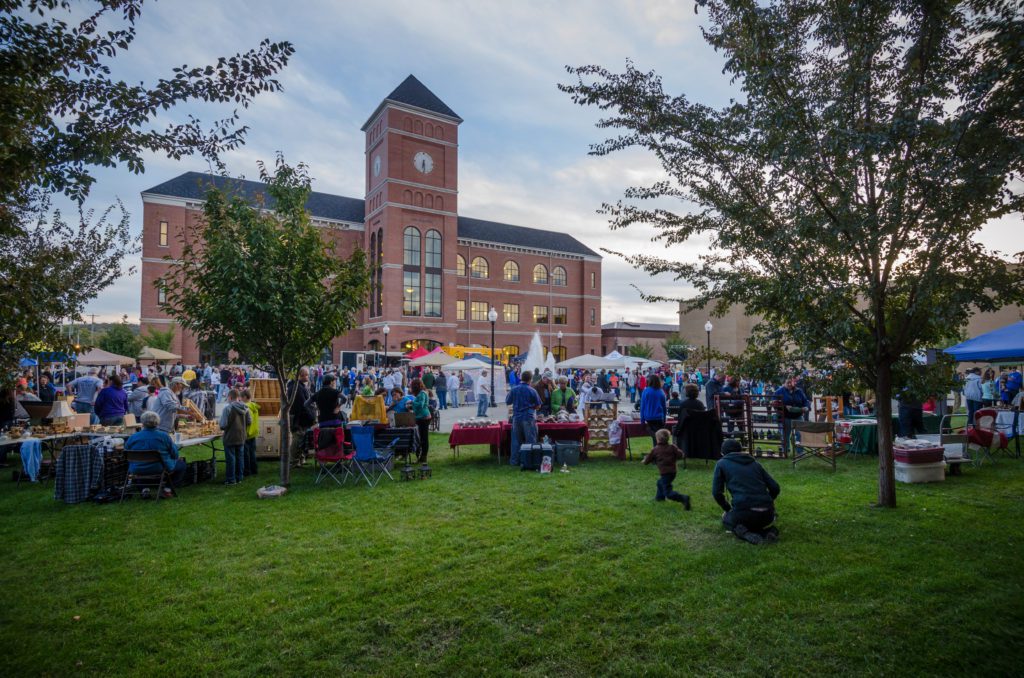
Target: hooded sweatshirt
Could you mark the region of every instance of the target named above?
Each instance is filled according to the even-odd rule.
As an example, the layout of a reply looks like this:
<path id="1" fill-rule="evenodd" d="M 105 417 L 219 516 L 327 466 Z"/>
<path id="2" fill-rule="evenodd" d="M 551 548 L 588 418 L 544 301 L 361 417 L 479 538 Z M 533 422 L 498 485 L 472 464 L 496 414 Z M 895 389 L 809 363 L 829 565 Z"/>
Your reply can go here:
<path id="1" fill-rule="evenodd" d="M 981 385 L 981 375 L 972 372 L 966 375 L 964 382 L 963 391 L 965 398 L 972 401 L 980 401 L 984 400 Z"/>
<path id="2" fill-rule="evenodd" d="M 741 510 L 773 506 L 773 500 L 780 494 L 780 486 L 754 458 L 742 452 L 733 452 L 726 455 L 716 463 L 713 476 L 712 494 L 717 503 L 727 512 L 735 508 Z M 732 499 L 732 506 L 726 499 L 724 494 L 727 489 Z"/>
<path id="3" fill-rule="evenodd" d="M 220 428 L 224 431 L 222 443 L 226 446 L 239 446 L 245 444 L 247 437 L 247 430 L 251 422 L 252 417 L 248 406 L 243 402 L 237 400 L 228 403 L 223 410 L 219 422 Z"/>

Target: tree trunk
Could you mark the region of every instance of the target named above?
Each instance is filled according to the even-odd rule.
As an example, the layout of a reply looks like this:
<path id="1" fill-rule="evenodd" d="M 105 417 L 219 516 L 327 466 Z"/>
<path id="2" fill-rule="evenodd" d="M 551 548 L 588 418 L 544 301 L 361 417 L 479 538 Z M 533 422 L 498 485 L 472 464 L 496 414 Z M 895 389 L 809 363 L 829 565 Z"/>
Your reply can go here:
<path id="1" fill-rule="evenodd" d="M 283 372 L 278 369 L 278 378 L 280 389 L 279 435 L 280 445 L 280 467 L 279 472 L 281 485 L 286 487 L 290 486 L 290 428 L 288 412 L 289 408 L 286 389 L 286 382 L 283 377 Z"/>
<path id="2" fill-rule="evenodd" d="M 879 465 L 878 506 L 892 508 L 896 508 L 896 499 L 894 469 L 892 417 L 892 368 L 890 364 L 878 365 L 876 380 L 876 398 L 875 411 L 878 423 L 878 461 Z"/>

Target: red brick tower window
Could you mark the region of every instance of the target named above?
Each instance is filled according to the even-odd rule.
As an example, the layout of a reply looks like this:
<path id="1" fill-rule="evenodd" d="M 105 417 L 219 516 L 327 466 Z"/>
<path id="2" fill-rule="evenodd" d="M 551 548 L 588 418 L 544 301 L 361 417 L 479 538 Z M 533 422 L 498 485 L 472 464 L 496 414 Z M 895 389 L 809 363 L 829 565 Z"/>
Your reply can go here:
<path id="1" fill-rule="evenodd" d="M 159 224 L 159 246 L 164 247 L 168 246 L 168 221 L 161 221 Z"/>
<path id="2" fill-rule="evenodd" d="M 461 255 L 457 255 L 456 264 L 456 272 L 458 276 L 467 276 L 467 267 L 465 258 Z"/>
<path id="3" fill-rule="evenodd" d="M 489 265 L 486 259 L 482 257 L 477 257 L 473 259 L 471 266 L 471 277 L 481 279 L 485 279 L 489 278 Z"/>
<path id="4" fill-rule="evenodd" d="M 565 268 L 557 266 L 552 269 L 551 276 L 551 284 L 557 286 L 567 286 L 567 274 Z"/>

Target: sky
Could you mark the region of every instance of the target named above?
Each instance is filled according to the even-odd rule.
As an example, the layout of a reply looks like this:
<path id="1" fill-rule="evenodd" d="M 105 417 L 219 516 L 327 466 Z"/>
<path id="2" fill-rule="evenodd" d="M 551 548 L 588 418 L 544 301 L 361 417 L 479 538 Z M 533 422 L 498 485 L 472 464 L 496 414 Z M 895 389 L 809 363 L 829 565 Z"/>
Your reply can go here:
<path id="1" fill-rule="evenodd" d="M 593 249 L 637 253 L 650 249 L 654 229 L 642 226 L 611 232 L 606 217 L 596 212 L 603 203 L 617 201 L 627 187 L 651 183 L 665 176 L 655 158 L 639 150 L 602 157 L 588 155 L 589 145 L 605 140 L 606 132 L 595 127 L 601 111 L 575 105 L 556 85 L 571 82 L 565 66 L 595 64 L 620 72 L 628 61 L 662 76 L 666 91 L 714 106 L 725 104 L 732 93 L 719 56 L 702 41 L 699 28 L 707 14 L 695 15 L 693 0 L 546 1 L 294 0 L 286 3 L 257 0 L 168 0 L 145 3 L 134 45 L 112 63 L 114 77 L 151 83 L 180 65 L 199 66 L 256 46 L 262 38 L 291 41 L 297 51 L 279 78 L 284 91 L 260 95 L 241 117 L 250 128 L 245 146 L 224 156 L 230 174 L 258 179 L 257 161 L 271 163 L 279 150 L 290 163 L 307 163 L 315 190 L 355 197 L 364 196 L 363 124 L 383 98 L 411 73 L 460 115 L 459 182 L 460 215 L 568 232 Z M 667 276 L 649 277 L 613 254 L 604 254 L 602 319 L 676 324 L 676 303 L 644 303 L 638 290 L 674 298 L 689 296 L 688 286 Z M 135 175 L 123 167 L 99 170 L 88 206 L 100 209 L 121 199 L 137 232 L 141 231 L 142 191 L 186 171 L 207 169 L 200 157 L 175 161 L 156 155 L 147 158 L 145 175 Z M 97 321 L 138 320 L 140 284 L 137 272 L 124 276 L 85 308 Z M 208 123 L 230 112 L 228 108 L 202 104 L 176 108 L 160 122 L 184 120 L 190 112 Z M 987 226 L 987 234 L 1006 250 L 1019 243 L 1019 222 Z M 699 252 L 699 244 L 676 246 L 668 256 L 692 260 Z M 125 267 L 140 265 L 137 256 Z"/>

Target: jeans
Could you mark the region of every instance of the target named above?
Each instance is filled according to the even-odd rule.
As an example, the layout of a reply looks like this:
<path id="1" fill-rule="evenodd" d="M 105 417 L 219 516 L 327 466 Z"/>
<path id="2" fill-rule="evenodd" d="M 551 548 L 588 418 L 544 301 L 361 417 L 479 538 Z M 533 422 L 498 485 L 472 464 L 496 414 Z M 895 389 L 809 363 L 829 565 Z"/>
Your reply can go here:
<path id="1" fill-rule="evenodd" d="M 982 401 L 967 399 L 967 425 L 973 427 L 975 413 L 982 408 Z"/>
<path id="2" fill-rule="evenodd" d="M 722 519 L 723 525 L 728 529 L 733 530 L 739 525 L 745 526 L 748 530 L 755 531 L 760 531 L 770 526 L 776 518 L 776 514 L 773 506 L 767 507 L 760 507 L 749 509 L 738 509 L 734 507 Z"/>
<path id="3" fill-rule="evenodd" d="M 781 445 L 781 451 L 783 455 L 788 457 L 791 449 L 791 437 L 793 433 L 793 422 L 797 420 L 783 416 L 781 423 L 782 436 Z"/>
<path id="4" fill-rule="evenodd" d="M 179 487 L 183 483 L 187 469 L 187 461 L 183 458 L 179 458 L 175 460 L 174 467 L 169 473 L 170 475 L 170 483 L 172 487 Z"/>
<path id="5" fill-rule="evenodd" d="M 124 416 L 119 416 L 115 417 L 111 417 L 100 420 L 101 425 L 106 426 L 122 426 L 124 422 Z"/>
<path id="6" fill-rule="evenodd" d="M 244 476 L 256 475 L 258 469 L 256 455 L 256 438 L 248 438 L 245 443 L 243 448 L 244 454 Z"/>
<path id="7" fill-rule="evenodd" d="M 486 417 L 487 415 L 489 403 L 488 399 L 485 394 L 481 394 L 477 400 L 477 417 Z"/>
<path id="8" fill-rule="evenodd" d="M 226 467 L 225 481 L 229 483 L 237 482 L 241 481 L 244 476 L 244 445 L 230 445 L 224 444 Z"/>
<path id="9" fill-rule="evenodd" d="M 76 413 L 83 414 L 90 414 L 94 413 L 94 406 L 90 403 L 75 400 L 72 404 L 74 409 Z"/>
<path id="10" fill-rule="evenodd" d="M 906 407 L 901 405 L 898 410 L 899 436 L 907 438 L 915 438 L 916 434 L 925 432 L 923 421 L 923 410 L 920 408 L 914 408 Z"/>
<path id="11" fill-rule="evenodd" d="M 662 501 L 666 499 L 683 503 L 684 495 L 678 492 L 674 491 L 672 486 L 677 474 L 674 472 L 661 474 L 657 482 L 657 486 L 656 501 Z"/>
<path id="12" fill-rule="evenodd" d="M 447 390 L 437 390 L 436 393 L 439 403 L 439 409 L 447 409 Z"/>
<path id="13" fill-rule="evenodd" d="M 218 402 L 222 401 L 228 389 L 228 384 L 219 383 L 216 388 L 216 398 Z"/>
<path id="14" fill-rule="evenodd" d="M 458 390 L 451 390 L 447 393 L 449 393 L 450 397 L 450 401 L 451 407 L 455 408 L 459 407 L 458 396 Z"/>
<path id="15" fill-rule="evenodd" d="M 308 429 L 304 426 L 299 428 L 293 428 L 291 432 L 290 457 L 292 464 L 297 464 L 301 461 L 305 451 L 306 434 Z"/>
<path id="16" fill-rule="evenodd" d="M 515 466 L 520 466 L 520 449 L 522 445 L 536 443 L 538 432 L 536 420 L 532 418 L 528 419 L 513 419 L 512 423 L 510 465 Z"/>

